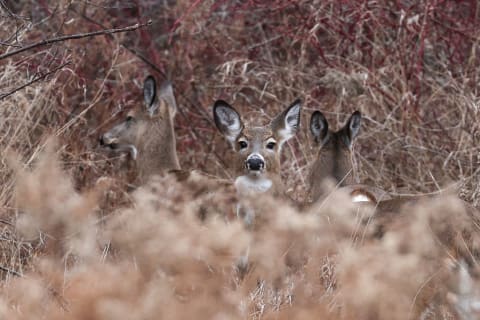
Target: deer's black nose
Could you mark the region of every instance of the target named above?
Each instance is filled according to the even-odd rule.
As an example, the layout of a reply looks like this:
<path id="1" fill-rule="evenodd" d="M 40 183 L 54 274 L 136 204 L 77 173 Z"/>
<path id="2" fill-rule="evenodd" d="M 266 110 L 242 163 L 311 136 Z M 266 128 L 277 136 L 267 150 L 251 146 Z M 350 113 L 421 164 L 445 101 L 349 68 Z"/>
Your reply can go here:
<path id="1" fill-rule="evenodd" d="M 259 171 L 264 169 L 265 165 L 264 159 L 261 156 L 257 155 L 252 155 L 248 157 L 246 161 L 246 166 L 248 170 L 255 171 Z"/>
<path id="2" fill-rule="evenodd" d="M 101 146 L 105 146 L 106 145 L 103 138 L 103 135 L 101 135 L 98 140 L 99 140 L 100 147 Z"/>

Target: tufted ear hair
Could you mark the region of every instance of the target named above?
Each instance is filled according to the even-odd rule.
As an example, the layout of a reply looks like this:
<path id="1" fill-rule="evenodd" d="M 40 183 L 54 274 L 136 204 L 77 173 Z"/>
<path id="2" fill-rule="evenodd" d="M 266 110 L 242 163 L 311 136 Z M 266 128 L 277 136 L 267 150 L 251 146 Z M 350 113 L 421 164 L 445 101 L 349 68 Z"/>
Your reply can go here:
<path id="1" fill-rule="evenodd" d="M 358 134 L 361 126 L 361 119 L 362 117 L 360 111 L 357 110 L 352 114 L 342 130 L 344 131 L 345 135 L 344 139 L 345 139 L 346 146 L 350 148 L 351 147 L 354 140 Z"/>
<path id="2" fill-rule="evenodd" d="M 297 99 L 288 107 L 274 118 L 271 123 L 271 127 L 274 134 L 278 136 L 280 145 L 286 141 L 294 136 L 298 131 L 300 126 L 301 112 L 301 100 Z"/>
<path id="3" fill-rule="evenodd" d="M 243 129 L 243 123 L 239 114 L 235 109 L 226 102 L 222 100 L 217 100 L 214 105 L 213 111 L 214 119 L 217 128 L 225 137 L 232 144 L 238 137 Z"/>
<path id="4" fill-rule="evenodd" d="M 327 121 L 323 114 L 319 111 L 315 111 L 311 116 L 310 123 L 310 130 L 315 139 L 316 142 L 319 143 L 323 142 L 326 137 L 327 137 L 329 130 Z"/>
<path id="5" fill-rule="evenodd" d="M 152 76 L 148 76 L 144 81 L 143 92 L 144 96 L 144 100 L 147 111 L 151 114 L 155 111 L 156 107 L 155 101 L 157 92 L 156 91 L 156 82 L 154 77 Z"/>

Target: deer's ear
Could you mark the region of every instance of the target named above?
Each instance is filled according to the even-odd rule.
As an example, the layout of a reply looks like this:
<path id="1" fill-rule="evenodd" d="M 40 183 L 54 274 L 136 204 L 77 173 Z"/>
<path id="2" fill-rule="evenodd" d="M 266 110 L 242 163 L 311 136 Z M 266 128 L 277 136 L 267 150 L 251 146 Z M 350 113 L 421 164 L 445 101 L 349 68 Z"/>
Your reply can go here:
<path id="1" fill-rule="evenodd" d="M 319 111 L 315 111 L 311 116 L 310 123 L 310 130 L 315 139 L 316 143 L 321 143 L 327 136 L 329 130 L 328 127 L 328 123 L 326 119 L 323 114 Z"/>
<path id="2" fill-rule="evenodd" d="M 176 101 L 173 90 L 172 84 L 168 81 L 165 81 L 161 86 L 159 92 L 159 98 L 160 98 L 165 101 L 170 111 L 170 116 L 174 117 L 177 111 L 177 106 Z"/>
<path id="3" fill-rule="evenodd" d="M 243 128 L 243 124 L 240 116 L 238 112 L 231 106 L 226 102 L 222 100 L 217 100 L 214 105 L 213 111 L 214 117 L 214 121 L 218 129 L 226 138 L 229 142 L 233 144 L 240 134 Z"/>
<path id="4" fill-rule="evenodd" d="M 360 130 L 361 124 L 361 119 L 362 117 L 360 112 L 359 111 L 355 111 L 350 117 L 349 119 L 342 130 L 344 131 L 345 135 L 344 137 L 346 145 L 349 147 L 351 147 L 354 140 L 358 134 Z"/>
<path id="5" fill-rule="evenodd" d="M 279 139 L 279 143 L 281 144 L 291 138 L 297 133 L 300 126 L 301 106 L 301 100 L 297 99 L 288 107 L 284 111 L 279 114 L 272 120 L 271 125 L 272 130 Z"/>
<path id="6" fill-rule="evenodd" d="M 147 107 L 147 108 L 153 105 L 155 100 L 156 94 L 156 82 L 154 77 L 153 76 L 149 76 L 145 79 L 143 88 L 144 94 L 144 100 Z"/>
<path id="7" fill-rule="evenodd" d="M 156 106 L 155 102 L 156 96 L 156 82 L 154 77 L 153 76 L 149 76 L 145 79 L 143 88 L 144 100 L 147 111 L 152 115 L 155 110 Z"/>

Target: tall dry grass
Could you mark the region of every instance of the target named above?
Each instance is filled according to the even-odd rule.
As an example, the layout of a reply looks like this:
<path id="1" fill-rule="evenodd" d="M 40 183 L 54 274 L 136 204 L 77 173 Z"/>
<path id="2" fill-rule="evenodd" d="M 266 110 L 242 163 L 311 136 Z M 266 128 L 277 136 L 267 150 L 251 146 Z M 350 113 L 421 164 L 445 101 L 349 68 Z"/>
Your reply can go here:
<path id="1" fill-rule="evenodd" d="M 2 1 L 1 38 L 2 53 L 46 38 L 132 24 L 152 18 L 152 27 L 134 32 L 58 43 L 0 60 L 0 132 L 2 184 L 0 228 L 1 318 L 23 319 L 192 318 L 225 318 L 438 319 L 475 319 L 478 315 L 478 213 L 473 208 L 480 202 L 478 171 L 478 68 L 479 10 L 476 1 L 363 2 L 305 1 L 242 2 L 238 1 L 27 1 Z M 340 123 L 355 109 L 364 115 L 360 136 L 355 145 L 357 179 L 397 194 L 441 193 L 397 212 L 397 219 L 376 220 L 372 209 L 347 206 L 346 195 L 339 194 L 305 212 L 265 196 L 253 203 L 261 214 L 249 229 L 234 217 L 235 195 L 198 175 L 185 182 L 170 176 L 155 178 L 146 186 L 131 186 L 134 176 L 128 158 L 110 154 L 98 146 L 97 137 L 141 102 L 141 82 L 148 73 L 173 81 L 179 107 L 176 123 L 177 145 L 182 167 L 229 179 L 226 144 L 216 132 L 211 115 L 211 104 L 220 97 L 232 103 L 236 108 L 269 117 L 300 96 L 304 101 L 302 132 L 285 146 L 282 175 L 292 198 L 302 199 L 309 166 L 316 152 L 310 148 L 308 121 L 311 110 L 320 109 L 332 123 Z M 62 69 L 19 90 L 22 85 L 67 62 Z M 378 223 L 385 223 L 387 232 L 378 239 Z M 56 147 L 46 147 L 50 136 L 56 136 Z"/>

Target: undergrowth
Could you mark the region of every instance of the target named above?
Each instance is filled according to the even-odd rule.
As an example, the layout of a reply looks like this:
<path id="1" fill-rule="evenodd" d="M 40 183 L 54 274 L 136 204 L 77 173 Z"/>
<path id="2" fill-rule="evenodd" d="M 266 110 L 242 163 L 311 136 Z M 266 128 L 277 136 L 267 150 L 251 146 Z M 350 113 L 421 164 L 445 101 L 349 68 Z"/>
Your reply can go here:
<path id="1" fill-rule="evenodd" d="M 59 42 L 0 59 L 0 169 L 2 174 L 0 232 L 1 318 L 17 319 L 198 318 L 232 319 L 236 318 L 415 319 L 475 319 L 478 290 L 478 206 L 480 202 L 479 153 L 479 7 L 476 1 L 388 1 L 384 2 L 280 0 L 268 1 L 32 1 L 1 1 L 0 54 L 49 38 L 131 25 L 152 20 L 152 25 L 129 32 Z M 282 157 L 282 177 L 292 198 L 303 200 L 310 163 L 315 156 L 307 124 L 312 110 L 321 110 L 331 123 L 341 125 L 355 109 L 363 113 L 362 127 L 355 146 L 356 179 L 396 194 L 436 194 L 401 211 L 382 238 L 377 238 L 373 209 L 352 207 L 343 193 L 302 213 L 288 202 L 264 196 L 254 202 L 261 215 L 249 229 L 235 218 L 235 195 L 200 175 L 183 182 L 172 176 L 155 177 L 144 186 L 132 186 L 135 176 L 128 157 L 111 154 L 97 143 L 100 135 L 142 102 L 141 85 L 148 73 L 173 83 L 179 111 L 175 119 L 177 149 L 183 170 L 195 169 L 219 178 L 230 179 L 227 144 L 215 130 L 211 108 L 216 99 L 225 99 L 241 112 L 269 118 L 300 97 L 303 101 L 301 132 L 286 144 Z"/>

